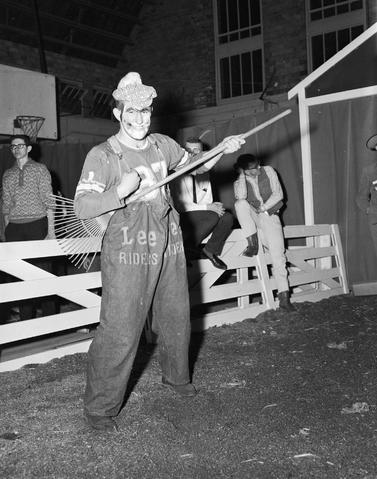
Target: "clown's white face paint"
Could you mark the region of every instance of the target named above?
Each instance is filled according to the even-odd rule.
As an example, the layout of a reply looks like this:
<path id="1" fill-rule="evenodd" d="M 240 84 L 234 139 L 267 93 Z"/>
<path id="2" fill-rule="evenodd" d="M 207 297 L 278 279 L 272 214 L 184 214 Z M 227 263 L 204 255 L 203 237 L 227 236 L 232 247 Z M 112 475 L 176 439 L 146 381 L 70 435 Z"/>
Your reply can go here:
<path id="1" fill-rule="evenodd" d="M 120 123 L 119 139 L 124 143 L 134 148 L 143 147 L 145 144 L 145 139 L 149 130 L 151 119 L 151 107 L 146 107 L 141 110 L 128 105 L 124 107 L 122 114 L 119 109 L 114 109 L 114 114 Z"/>

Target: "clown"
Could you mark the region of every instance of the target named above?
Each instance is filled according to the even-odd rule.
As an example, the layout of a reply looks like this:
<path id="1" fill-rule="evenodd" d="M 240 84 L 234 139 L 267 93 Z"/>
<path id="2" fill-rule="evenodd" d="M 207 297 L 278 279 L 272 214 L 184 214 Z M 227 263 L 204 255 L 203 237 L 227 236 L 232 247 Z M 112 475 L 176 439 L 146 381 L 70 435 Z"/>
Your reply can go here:
<path id="1" fill-rule="evenodd" d="M 169 137 L 159 134 L 149 134 L 153 100 L 157 95 L 154 88 L 143 84 L 138 73 L 127 73 L 113 93 L 116 104 L 113 113 L 119 124 L 119 132 L 105 142 L 93 148 L 87 155 L 75 196 L 75 210 L 78 217 L 85 220 L 107 213 L 112 213 L 103 241 L 101 256 L 102 294 L 100 321 L 88 353 L 87 381 L 84 400 L 84 416 L 91 427 L 98 430 L 114 431 L 118 429 L 114 418 L 120 411 L 142 330 L 148 313 L 152 312 L 153 324 L 159 338 L 159 357 L 162 373 L 162 384 L 184 397 L 194 396 L 196 391 L 189 378 L 188 352 L 190 333 L 190 312 L 185 258 L 178 215 L 172 206 L 168 189 L 161 187 L 127 204 L 134 194 L 155 184 L 166 177 L 169 170 L 179 169 L 198 159 L 198 155 L 190 155 Z M 238 150 L 244 142 L 238 135 L 223 139 L 223 153 L 231 153 Z M 202 168 L 209 169 L 219 160 L 219 154 Z"/>

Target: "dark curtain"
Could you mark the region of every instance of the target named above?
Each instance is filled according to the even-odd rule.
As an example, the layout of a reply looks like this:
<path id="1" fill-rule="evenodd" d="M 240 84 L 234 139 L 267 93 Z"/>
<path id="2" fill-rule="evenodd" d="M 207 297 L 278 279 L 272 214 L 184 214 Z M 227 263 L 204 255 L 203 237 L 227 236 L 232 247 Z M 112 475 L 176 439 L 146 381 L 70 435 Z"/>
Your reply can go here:
<path id="1" fill-rule="evenodd" d="M 310 108 L 311 141 L 313 178 L 315 223 L 335 223 L 339 225 L 347 270 L 348 279 L 350 283 L 377 280 L 377 260 L 370 235 L 365 214 L 359 210 L 355 202 L 362 168 L 367 165 L 377 160 L 377 152 L 373 152 L 367 149 L 365 145 L 367 139 L 372 135 L 377 133 L 377 97 L 372 96 L 356 99 L 331 103 Z"/>

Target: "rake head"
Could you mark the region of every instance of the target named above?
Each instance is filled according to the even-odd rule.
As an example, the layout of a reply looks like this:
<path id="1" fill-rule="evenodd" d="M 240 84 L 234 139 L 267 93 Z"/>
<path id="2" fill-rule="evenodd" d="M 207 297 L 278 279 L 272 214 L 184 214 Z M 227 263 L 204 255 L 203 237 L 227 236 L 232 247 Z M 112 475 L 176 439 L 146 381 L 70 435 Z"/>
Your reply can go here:
<path id="1" fill-rule="evenodd" d="M 74 200 L 56 195 L 52 195 L 55 202 L 55 214 L 54 221 L 56 238 L 58 243 L 73 264 L 78 268 L 83 267 L 88 272 L 97 254 L 101 250 L 102 240 L 111 216 L 110 212 L 95 218 L 84 220 L 77 218 L 74 209 Z"/>

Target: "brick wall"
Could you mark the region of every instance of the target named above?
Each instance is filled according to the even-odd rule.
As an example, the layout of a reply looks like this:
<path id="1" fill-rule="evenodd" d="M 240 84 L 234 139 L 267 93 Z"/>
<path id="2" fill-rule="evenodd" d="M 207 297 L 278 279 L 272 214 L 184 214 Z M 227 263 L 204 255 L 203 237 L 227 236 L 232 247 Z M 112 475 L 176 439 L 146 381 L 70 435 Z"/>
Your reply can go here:
<path id="1" fill-rule="evenodd" d="M 265 74 L 266 84 L 273 75 L 273 81 L 268 93 L 271 94 L 278 94 L 286 92 L 307 75 L 306 29 L 305 12 L 305 4 L 304 0 L 297 2 L 297 0 L 281 0 L 277 2 L 273 0 L 263 0 L 262 15 L 263 29 Z"/>
<path id="2" fill-rule="evenodd" d="M 159 109 L 168 112 L 172 112 L 210 106 L 215 104 L 215 91 L 214 32 L 211 0 L 177 0 L 173 2 L 165 0 L 148 5 L 143 8 L 140 20 L 141 24 L 135 31 L 133 36 L 134 46 L 125 49 L 130 69 L 139 72 L 145 82 L 156 87 L 159 95 Z"/>
<path id="3" fill-rule="evenodd" d="M 116 85 L 121 74 L 118 70 L 97 64 L 74 58 L 61 55 L 46 51 L 46 61 L 48 73 L 62 79 L 76 80 L 93 85 L 107 88 L 111 88 Z M 0 63 L 20 68 L 36 71 L 40 71 L 39 54 L 38 49 L 21 44 L 17 44 L 7 41 L 0 41 Z"/>
<path id="4" fill-rule="evenodd" d="M 156 0 L 152 2 L 146 2 L 141 14 L 140 23 L 135 29 L 132 38 L 134 45 L 125 49 L 126 62 L 121 63 L 114 69 L 57 54 L 46 52 L 48 72 L 62 79 L 80 80 L 86 84 L 112 89 L 127 71 L 139 71 L 145 83 L 155 86 L 158 92 L 157 115 L 204 108 L 216 105 L 215 87 L 214 32 L 212 0 Z M 307 75 L 306 31 L 305 26 L 305 0 L 262 0 L 262 12 L 264 47 L 265 77 L 266 83 L 274 75 L 268 94 L 273 95 L 284 94 Z M 3 41 L 0 44 L 0 63 L 39 71 L 39 55 L 36 49 L 19 44 Z M 367 17 L 367 27 L 377 21 L 377 0 L 366 0 L 368 12 Z"/>
<path id="5" fill-rule="evenodd" d="M 367 9 L 367 25 L 368 27 L 377 22 L 377 4 L 376 0 L 364 0 L 366 1 Z"/>
<path id="6" fill-rule="evenodd" d="M 173 3 L 167 0 L 163 0 L 144 7 L 141 20 L 142 26 L 138 27 L 133 36 L 134 46 L 126 48 L 126 55 L 129 60 L 130 68 L 140 72 L 145 80 L 157 88 L 162 106 L 173 112 L 177 109 L 188 110 L 216 105 L 215 87 L 214 32 L 212 2 L 208 0 L 177 0 Z M 264 42 L 265 76 L 267 82 L 274 71 L 274 80 L 270 90 L 271 95 L 284 93 L 306 76 L 307 68 L 305 14 L 305 2 L 294 0 L 263 0 L 262 10 Z"/>

